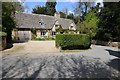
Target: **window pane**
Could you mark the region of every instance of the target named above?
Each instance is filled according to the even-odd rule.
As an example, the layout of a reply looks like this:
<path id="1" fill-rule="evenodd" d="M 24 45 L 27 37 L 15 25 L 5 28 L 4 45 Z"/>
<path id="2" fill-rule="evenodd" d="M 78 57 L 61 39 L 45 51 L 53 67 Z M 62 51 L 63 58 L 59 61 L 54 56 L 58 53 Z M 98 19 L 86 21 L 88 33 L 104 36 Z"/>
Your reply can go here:
<path id="1" fill-rule="evenodd" d="M 52 35 L 55 36 L 56 34 L 56 32 L 52 32 Z"/>
<path id="2" fill-rule="evenodd" d="M 46 33 L 47 32 L 40 32 L 42 33 L 40 34 L 44 36 Z"/>

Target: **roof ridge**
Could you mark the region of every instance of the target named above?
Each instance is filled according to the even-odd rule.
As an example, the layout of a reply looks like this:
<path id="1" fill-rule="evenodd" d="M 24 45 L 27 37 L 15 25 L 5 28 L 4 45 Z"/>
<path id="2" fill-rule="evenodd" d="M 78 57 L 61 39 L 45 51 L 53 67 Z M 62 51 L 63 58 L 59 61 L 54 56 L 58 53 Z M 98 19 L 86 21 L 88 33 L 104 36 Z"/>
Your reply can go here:
<path id="1" fill-rule="evenodd" d="M 57 19 L 61 19 L 68 20 L 74 21 L 73 20 L 64 18 L 57 18 L 53 16 L 42 14 L 29 13 L 23 12 L 17 12 L 15 13 L 20 13 L 33 15 L 43 16 L 50 17 Z"/>

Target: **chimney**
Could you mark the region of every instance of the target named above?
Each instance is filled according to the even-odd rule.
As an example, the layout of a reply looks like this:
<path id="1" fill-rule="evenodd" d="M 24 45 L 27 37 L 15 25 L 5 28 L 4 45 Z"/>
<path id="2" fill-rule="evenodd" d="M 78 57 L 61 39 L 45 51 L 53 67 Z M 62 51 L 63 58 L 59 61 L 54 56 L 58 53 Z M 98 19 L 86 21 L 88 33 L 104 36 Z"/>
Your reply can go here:
<path id="1" fill-rule="evenodd" d="M 60 18 L 60 14 L 56 12 L 54 15 L 54 17 L 59 18 Z"/>

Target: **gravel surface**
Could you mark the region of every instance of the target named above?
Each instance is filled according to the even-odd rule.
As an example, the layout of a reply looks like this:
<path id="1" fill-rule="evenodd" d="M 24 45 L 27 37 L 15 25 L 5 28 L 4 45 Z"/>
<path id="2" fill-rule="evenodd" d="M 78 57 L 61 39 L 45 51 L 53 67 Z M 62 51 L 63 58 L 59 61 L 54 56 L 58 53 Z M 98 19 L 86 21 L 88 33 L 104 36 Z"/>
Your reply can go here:
<path id="1" fill-rule="evenodd" d="M 55 47 L 55 41 L 27 41 L 29 42 L 21 43 L 14 43 L 12 48 L 11 49 L 7 49 L 2 52 L 2 53 L 6 54 L 4 53 L 15 53 L 19 54 L 19 53 L 21 54 L 24 53 L 22 54 L 27 53 L 38 53 L 45 52 L 43 53 L 47 52 L 51 53 L 58 52 L 60 51 Z"/>
<path id="2" fill-rule="evenodd" d="M 116 78 L 120 77 L 119 73 L 120 72 L 107 65 L 102 61 L 99 59 L 78 55 L 68 54 L 70 55 L 63 54 L 65 55 L 44 55 L 33 57 L 34 56 L 29 57 L 26 55 L 18 56 L 14 56 L 3 58 L 3 63 L 2 61 L 3 67 L 2 65 L 3 72 L 2 74 L 3 78 Z"/>
<path id="3" fill-rule="evenodd" d="M 80 52 L 70 52 L 66 53 L 57 51 L 57 50 L 53 52 L 50 50 L 51 52 L 46 52 L 48 51 L 42 52 L 44 51 L 38 52 L 39 51 L 34 52 L 34 50 L 29 53 L 29 52 L 24 51 L 24 53 L 22 52 L 20 55 L 21 49 L 20 49 L 16 54 L 14 48 L 13 51 L 3 51 L 2 56 L 2 77 L 5 78 L 35 78 L 33 79 L 40 78 L 119 78 L 120 80 L 120 64 L 119 66 L 120 58 L 119 53 L 117 48 L 108 47 L 102 46 L 92 45 L 90 49 L 86 51 Z M 24 43 L 20 45 L 26 45 L 28 43 Z M 25 47 L 27 46 L 24 46 L 24 50 L 25 50 Z M 48 45 L 47 48 L 50 48 Z M 49 43 L 52 44 L 52 43 L 54 42 Z M 38 45 L 37 42 L 36 45 Z M 52 49 L 54 47 L 53 45 Z M 28 44 L 27 47 L 29 46 Z M 31 49 L 30 47 L 29 49 Z M 22 48 L 23 50 L 23 47 Z"/>

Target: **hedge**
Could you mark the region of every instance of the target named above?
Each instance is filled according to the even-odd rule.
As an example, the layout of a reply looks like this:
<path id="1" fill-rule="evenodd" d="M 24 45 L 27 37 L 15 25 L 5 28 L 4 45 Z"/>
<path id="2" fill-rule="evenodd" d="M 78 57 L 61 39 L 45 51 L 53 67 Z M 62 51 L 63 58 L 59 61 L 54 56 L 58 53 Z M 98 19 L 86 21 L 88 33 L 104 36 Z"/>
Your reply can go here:
<path id="1" fill-rule="evenodd" d="M 40 41 L 51 40 L 55 40 L 55 38 L 35 38 L 31 40 Z"/>
<path id="2" fill-rule="evenodd" d="M 56 37 L 56 42 L 55 40 L 56 44 L 56 47 L 61 47 L 61 49 L 86 49 L 90 48 L 91 42 L 91 40 L 89 36 L 85 34 L 57 34 Z"/>
<path id="3" fill-rule="evenodd" d="M 120 41 L 118 44 L 118 48 L 120 49 Z"/>
<path id="4" fill-rule="evenodd" d="M 0 30 L 0 36 L 4 37 L 5 35 L 6 37 L 6 33 L 5 32 L 1 32 Z"/>

